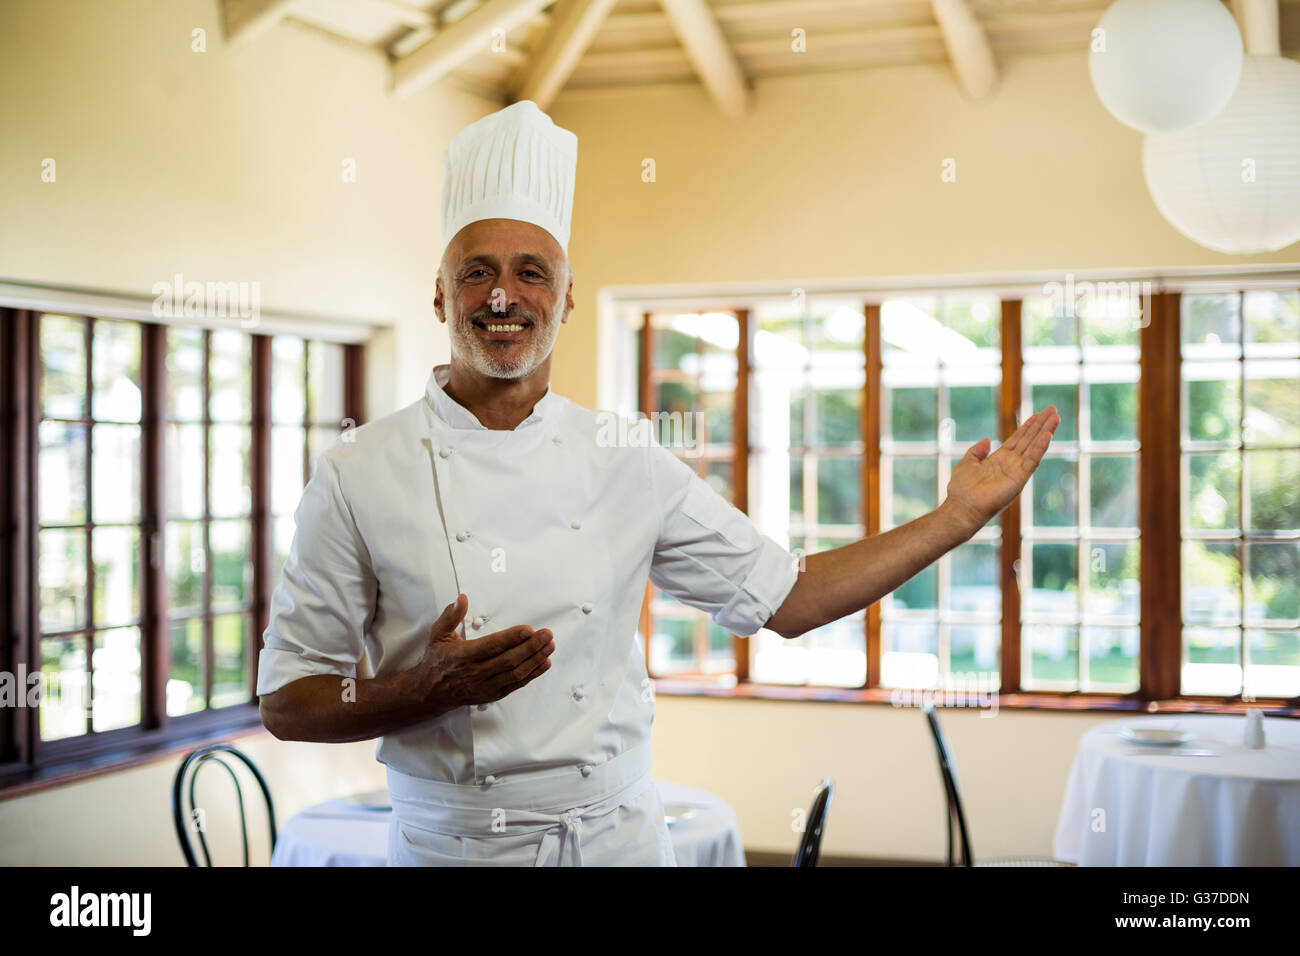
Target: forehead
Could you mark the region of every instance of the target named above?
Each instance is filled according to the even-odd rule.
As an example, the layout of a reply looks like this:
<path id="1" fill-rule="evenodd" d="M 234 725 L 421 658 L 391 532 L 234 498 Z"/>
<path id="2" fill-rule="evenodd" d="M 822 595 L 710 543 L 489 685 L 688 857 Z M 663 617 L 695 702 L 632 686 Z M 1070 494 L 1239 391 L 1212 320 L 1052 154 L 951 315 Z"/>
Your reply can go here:
<path id="1" fill-rule="evenodd" d="M 452 266 L 480 256 L 506 260 L 522 257 L 535 257 L 546 262 L 559 262 L 563 257 L 563 251 L 553 236 L 543 228 L 532 223 L 509 219 L 486 219 L 468 224 L 456 234 L 446 251 L 445 260 Z"/>

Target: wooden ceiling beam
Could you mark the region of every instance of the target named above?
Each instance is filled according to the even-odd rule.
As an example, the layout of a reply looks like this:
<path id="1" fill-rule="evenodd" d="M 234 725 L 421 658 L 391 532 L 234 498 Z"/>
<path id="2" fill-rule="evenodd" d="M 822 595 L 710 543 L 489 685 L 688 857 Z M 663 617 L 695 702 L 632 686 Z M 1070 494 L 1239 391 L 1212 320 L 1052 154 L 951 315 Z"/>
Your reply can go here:
<path id="1" fill-rule="evenodd" d="M 528 20 L 553 0 L 488 0 L 482 6 L 447 26 L 433 37 L 430 41 L 413 52 L 394 61 L 391 70 L 394 94 L 399 98 L 406 98 L 440 79 L 476 55 L 491 55 L 487 51 L 494 29 L 508 33 Z"/>
<path id="2" fill-rule="evenodd" d="M 1281 52 L 1279 14 L 1279 0 L 1231 0 L 1231 8 L 1242 34 L 1245 52 L 1254 55 L 1267 55 L 1278 56 Z"/>
<path id="3" fill-rule="evenodd" d="M 289 13 L 293 0 L 224 0 L 223 5 L 226 38 L 228 43 L 233 46 L 245 44 L 278 24 Z"/>
<path id="4" fill-rule="evenodd" d="M 513 94 L 513 100 L 533 100 L 543 110 L 547 110 L 567 81 L 605 19 L 616 0 L 558 0 L 548 33 L 532 56 L 528 71 Z"/>
<path id="5" fill-rule="evenodd" d="M 659 0 L 663 9 L 698 76 L 724 115 L 733 120 L 743 115 L 750 104 L 750 92 L 739 63 L 705 0 Z"/>
<path id="6" fill-rule="evenodd" d="M 940 27 L 948 54 L 962 90 L 969 98 L 977 100 L 987 96 L 996 84 L 998 72 L 987 34 L 965 0 L 931 0 L 931 7 Z"/>

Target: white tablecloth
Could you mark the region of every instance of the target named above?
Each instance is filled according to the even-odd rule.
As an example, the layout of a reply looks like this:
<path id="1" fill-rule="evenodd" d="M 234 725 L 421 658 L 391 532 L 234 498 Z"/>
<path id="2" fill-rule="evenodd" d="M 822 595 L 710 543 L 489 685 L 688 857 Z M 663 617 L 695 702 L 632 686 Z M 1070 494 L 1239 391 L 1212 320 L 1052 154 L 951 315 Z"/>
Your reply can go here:
<path id="1" fill-rule="evenodd" d="M 1300 866 L 1300 719 L 1264 718 L 1266 747 L 1258 750 L 1244 746 L 1245 716 L 1193 714 L 1130 718 L 1099 725 L 1083 734 L 1068 781 L 1054 842 L 1055 857 L 1089 866 Z M 1156 752 L 1167 749 L 1135 744 L 1118 735 L 1124 725 L 1176 728 L 1192 732 L 1196 738 L 1181 749 L 1214 750 L 1219 756 L 1181 756 Z"/>
<path id="2" fill-rule="evenodd" d="M 310 807 L 291 817 L 279 832 L 272 860 L 272 866 L 385 866 L 390 811 L 369 809 L 342 797 Z M 654 781 L 666 810 L 672 815 L 675 805 L 691 805 L 679 821 L 668 826 L 678 866 L 745 866 L 746 862 L 735 815 L 730 806 L 720 798 L 705 791 L 673 783 Z"/>

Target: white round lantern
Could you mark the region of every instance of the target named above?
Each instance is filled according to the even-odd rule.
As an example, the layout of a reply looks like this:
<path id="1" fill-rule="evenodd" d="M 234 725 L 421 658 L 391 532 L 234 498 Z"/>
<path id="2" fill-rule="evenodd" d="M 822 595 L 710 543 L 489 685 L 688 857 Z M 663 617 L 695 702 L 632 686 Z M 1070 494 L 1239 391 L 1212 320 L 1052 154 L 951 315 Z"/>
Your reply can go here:
<path id="1" fill-rule="evenodd" d="M 1300 239 L 1300 63 L 1283 57 L 1246 55 L 1238 89 L 1226 107 L 1209 122 L 1178 132 L 1147 135 L 1144 140 L 1143 164 L 1147 187 L 1159 211 L 1179 232 L 1201 245 L 1228 254 L 1256 254 L 1278 250 Z"/>
<path id="2" fill-rule="evenodd" d="M 1103 15 L 1092 35 L 1089 64 L 1093 86 L 1102 103 L 1118 120 L 1144 133 L 1181 130 L 1208 120 L 1226 105 L 1233 93 L 1240 75 L 1243 56 L 1242 36 L 1232 15 L 1220 0 L 1117 0 Z"/>

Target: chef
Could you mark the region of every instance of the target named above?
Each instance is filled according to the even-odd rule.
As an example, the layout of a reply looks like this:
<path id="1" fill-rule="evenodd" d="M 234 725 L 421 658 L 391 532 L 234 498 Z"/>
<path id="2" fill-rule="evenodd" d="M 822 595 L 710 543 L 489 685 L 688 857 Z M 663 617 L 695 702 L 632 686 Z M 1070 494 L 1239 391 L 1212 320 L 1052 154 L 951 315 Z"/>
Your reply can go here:
<path id="1" fill-rule="evenodd" d="M 337 742 L 377 739 L 393 807 L 388 850 L 389 865 L 675 865 L 662 805 L 651 779 L 652 688 L 635 635 L 645 582 L 708 614 L 725 631 L 751 636 L 764 627 L 791 638 L 868 606 L 968 538 L 1019 494 L 1060 421 L 1053 407 L 1032 416 L 994 452 L 983 438 L 954 466 L 944 505 L 927 515 L 872 538 L 797 561 L 669 451 L 632 428 L 610 429 L 606 418 L 549 390 L 552 349 L 574 306 L 567 255 L 578 142 L 530 101 L 521 101 L 465 127 L 445 152 L 441 218 L 446 241 L 433 307 L 450 334 L 450 363 L 434 368 L 418 401 L 362 427 L 321 455 L 296 511 L 296 530 L 263 638 L 257 685 L 264 724 L 280 739 Z"/>

